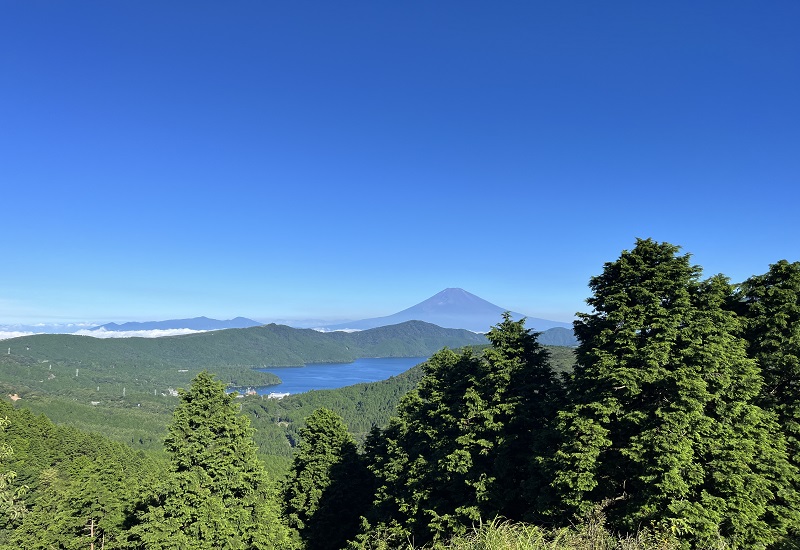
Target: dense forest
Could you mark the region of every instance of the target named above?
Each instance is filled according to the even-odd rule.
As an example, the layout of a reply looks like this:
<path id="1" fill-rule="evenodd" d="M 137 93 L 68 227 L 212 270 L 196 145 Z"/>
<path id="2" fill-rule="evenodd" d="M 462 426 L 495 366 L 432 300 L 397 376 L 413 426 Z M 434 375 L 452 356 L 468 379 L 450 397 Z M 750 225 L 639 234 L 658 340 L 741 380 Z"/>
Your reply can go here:
<path id="1" fill-rule="evenodd" d="M 263 386 L 281 383 L 277 376 L 256 369 L 279 366 L 301 366 L 308 363 L 347 363 L 363 357 L 413 357 L 428 356 L 442 347 L 455 347 L 486 344 L 485 336 L 464 330 L 443 328 L 419 321 L 410 322 L 352 333 L 336 332 L 328 333 L 273 324 L 241 329 L 232 329 L 158 338 L 123 338 L 105 339 L 67 334 L 43 334 L 4 340 L 0 363 L 4 372 L 3 382 L 18 388 L 20 395 L 45 393 L 71 397 L 83 402 L 120 400 L 125 396 L 129 402 L 151 401 L 170 387 L 186 386 L 201 370 L 213 370 L 224 381 L 235 387 Z"/>
<path id="2" fill-rule="evenodd" d="M 446 329 L 424 322 L 409 322 L 355 333 L 322 333 L 312 330 L 272 325 L 163 338 L 100 339 L 74 335 L 39 335 L 5 340 L 0 358 L 0 394 L 16 396 L 17 404 L 62 423 L 90 432 L 97 432 L 142 450 L 162 449 L 163 432 L 177 403 L 176 388 L 185 387 L 203 370 L 211 371 L 231 389 L 281 383 L 277 375 L 256 369 L 267 365 L 296 366 L 308 362 L 348 362 L 360 357 L 428 356 L 445 346 L 485 345 L 486 337 L 464 330 Z M 285 432 L 294 429 L 281 423 L 260 422 L 258 444 L 278 467 L 285 467 L 292 452 Z M 400 395 L 382 407 L 392 410 Z M 368 399 L 384 392 L 368 390 Z M 260 408 L 263 404 L 248 404 L 248 410 Z M 411 386 L 402 385 L 398 391 L 405 393 Z M 283 407 L 293 409 L 293 399 Z M 279 407 L 274 414 L 283 414 Z"/>
<path id="3" fill-rule="evenodd" d="M 640 239 L 589 281 L 589 312 L 579 314 L 574 329 L 579 343 L 573 353 L 540 345 L 537 334 L 506 315 L 487 335 L 489 345 L 441 349 L 423 364 L 385 383 L 300 395 L 291 400 L 237 399 L 216 375 L 200 371 L 180 396 L 162 436 L 163 447 L 141 448 L 51 421 L 18 404 L 3 404 L 0 460 L 1 548 L 258 548 L 355 549 L 423 547 L 464 548 L 800 548 L 800 262 L 778 261 L 767 272 L 735 285 L 722 275 L 707 278 L 676 245 Z M 267 468 L 265 454 L 277 461 Z"/>

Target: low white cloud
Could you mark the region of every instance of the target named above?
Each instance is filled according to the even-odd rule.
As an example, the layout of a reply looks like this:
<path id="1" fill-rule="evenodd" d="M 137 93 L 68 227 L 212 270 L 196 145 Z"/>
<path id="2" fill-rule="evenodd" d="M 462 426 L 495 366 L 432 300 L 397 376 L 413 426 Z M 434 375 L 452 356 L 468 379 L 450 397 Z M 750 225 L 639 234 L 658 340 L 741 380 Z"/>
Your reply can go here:
<path id="1" fill-rule="evenodd" d="M 22 323 L 8 324 L 0 324 L 0 332 L 26 333 L 23 335 L 42 334 L 56 334 L 73 333 L 81 329 L 89 329 L 97 327 L 98 323 L 88 323 L 76 322 L 74 323 L 44 323 L 26 324 Z"/>
<path id="2" fill-rule="evenodd" d="M 0 331 L 0 340 L 20 337 L 33 335 L 34 333 L 30 332 L 14 331 Z"/>
<path id="3" fill-rule="evenodd" d="M 95 330 L 80 330 L 72 334 L 100 338 L 129 338 L 133 337 L 154 338 L 200 333 L 208 331 L 200 330 L 195 330 L 186 328 L 178 329 L 160 329 L 148 330 L 126 331 L 110 331 L 102 328 Z"/>
<path id="4" fill-rule="evenodd" d="M 52 330 L 54 331 L 60 329 L 66 330 L 80 328 L 92 328 L 98 326 L 98 323 L 78 322 L 72 323 L 37 323 L 30 326 L 46 329 Z"/>
<path id="5" fill-rule="evenodd" d="M 357 332 L 361 331 L 363 329 L 353 329 L 347 328 L 334 330 L 321 327 L 317 327 L 319 328 L 313 328 L 315 331 L 324 333 L 333 332 L 344 332 L 348 333 Z"/>

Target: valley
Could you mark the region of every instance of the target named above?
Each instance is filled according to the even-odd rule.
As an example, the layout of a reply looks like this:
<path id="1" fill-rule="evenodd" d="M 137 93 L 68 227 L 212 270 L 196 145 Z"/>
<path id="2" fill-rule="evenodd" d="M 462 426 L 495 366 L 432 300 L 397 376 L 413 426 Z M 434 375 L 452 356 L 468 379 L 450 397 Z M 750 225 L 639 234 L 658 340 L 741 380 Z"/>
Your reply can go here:
<path id="1" fill-rule="evenodd" d="M 415 358 L 413 365 L 444 347 L 485 349 L 485 336 L 462 330 L 446 329 L 422 322 L 410 322 L 352 333 L 338 332 L 329 333 L 272 325 L 161 338 L 100 339 L 64 334 L 31 336 L 3 341 L 6 353 L 0 356 L 0 393 L 15 397 L 14 406 L 47 416 L 55 422 L 91 433 L 98 433 L 136 449 L 161 450 L 166 426 L 178 401 L 177 390 L 185 387 L 203 369 L 212 372 L 232 389 L 242 392 L 248 387 L 259 387 L 262 394 L 270 393 L 270 387 L 281 383 L 281 374 L 308 362 L 325 369 L 353 368 L 350 363 L 360 357 Z M 260 454 L 272 473 L 280 476 L 287 467 L 306 417 L 319 407 L 330 407 L 343 415 L 355 437 L 362 441 L 371 427 L 385 425 L 403 394 L 412 389 L 422 374 L 417 366 L 378 381 L 290 395 L 282 399 L 266 399 L 264 395 L 241 396 L 238 401 L 253 423 Z M 571 347 L 548 347 L 558 370 L 570 370 L 574 359 Z"/>
<path id="2" fill-rule="evenodd" d="M 46 415 L 55 422 L 98 433 L 141 449 L 160 449 L 166 424 L 177 402 L 177 389 L 186 387 L 203 369 L 212 372 L 232 390 L 250 387 L 268 388 L 281 382 L 280 375 L 260 370 L 269 367 L 297 367 L 308 363 L 345 365 L 361 357 L 427 357 L 443 347 L 484 346 L 486 337 L 464 330 L 444 329 L 424 322 L 408 322 L 392 327 L 384 327 L 353 333 L 327 333 L 278 325 L 266 325 L 241 329 L 229 329 L 174 337 L 103 339 L 66 334 L 44 334 L 5 340 L 0 358 L 0 392 L 14 399 L 13 405 Z M 291 454 L 287 434 L 298 429 L 291 424 L 304 418 L 276 413 L 284 427 L 276 429 L 277 424 L 263 422 L 259 433 L 264 454 L 287 457 Z M 307 402 L 309 397 L 293 397 L 284 403 L 266 403 L 263 408 L 277 411 L 298 409 L 305 414 L 311 412 L 295 403 Z M 397 401 L 390 400 L 374 408 L 389 411 Z M 399 390 L 386 390 L 393 395 L 409 388 L 402 384 Z M 390 386 L 405 377 L 401 375 L 385 383 Z M 261 399 L 248 396 L 242 403 Z M 373 388 L 366 391 L 369 396 L 377 394 Z"/>

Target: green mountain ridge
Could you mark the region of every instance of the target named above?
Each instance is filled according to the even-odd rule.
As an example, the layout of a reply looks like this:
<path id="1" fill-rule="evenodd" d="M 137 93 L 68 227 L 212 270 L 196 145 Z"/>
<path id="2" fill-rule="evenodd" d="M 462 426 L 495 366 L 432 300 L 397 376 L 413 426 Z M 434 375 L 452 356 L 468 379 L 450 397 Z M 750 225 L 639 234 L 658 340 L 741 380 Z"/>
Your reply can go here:
<path id="1" fill-rule="evenodd" d="M 419 321 L 408 322 L 354 333 L 334 332 L 326 333 L 308 329 L 297 329 L 282 325 L 272 324 L 240 329 L 230 329 L 193 334 L 158 338 L 135 338 L 104 339 L 67 334 L 46 334 L 27 336 L 6 340 L 4 345 L 10 350 L 8 354 L 43 361 L 91 364 L 128 365 L 159 365 L 169 367 L 215 368 L 221 366 L 265 367 L 300 366 L 309 363 L 346 363 L 362 357 L 410 357 L 430 354 L 443 347 L 456 347 L 486 343 L 485 337 L 465 330 L 447 329 Z"/>
<path id="2" fill-rule="evenodd" d="M 362 357 L 425 357 L 444 347 L 458 348 L 467 345 L 486 345 L 485 337 L 465 330 L 446 329 L 423 322 L 408 322 L 356 333 L 324 333 L 308 329 L 296 329 L 283 325 L 272 325 L 159 338 L 102 339 L 68 334 L 43 334 L 5 340 L 0 357 L 0 394 L 20 398 L 14 405 L 45 414 L 54 421 L 92 432 L 98 432 L 138 448 L 159 448 L 163 427 L 177 400 L 170 390 L 185 388 L 202 369 L 213 372 L 225 383 L 235 387 L 266 386 L 280 383 L 279 376 L 255 369 L 266 366 L 299 366 L 309 362 L 346 363 Z M 266 400 L 259 416 L 272 419 L 263 425 L 260 442 L 268 454 L 279 454 L 285 462 L 292 453 L 288 443 L 297 424 L 308 414 L 307 404 L 318 401 L 317 391 L 288 401 L 279 406 Z M 384 404 L 385 396 L 378 398 L 380 405 L 372 405 L 374 390 L 364 389 L 368 396 L 361 395 L 343 400 L 359 415 L 371 414 L 374 409 L 382 410 L 375 420 L 356 428 L 365 432 L 373 422 L 383 422 L 407 386 L 386 390 L 392 397 Z M 301 416 L 288 412 L 296 408 L 303 409 Z M 357 395 L 361 390 L 348 390 L 347 395 Z M 289 421 L 291 428 L 281 427 Z M 394 380 L 385 385 L 394 386 Z"/>
<path id="3" fill-rule="evenodd" d="M 159 338 L 102 339 L 68 334 L 41 334 L 6 340 L 0 359 L 0 386 L 5 394 L 17 394 L 24 399 L 47 396 L 73 399 L 80 403 L 161 409 L 177 388 L 185 387 L 203 369 L 216 373 L 220 380 L 233 387 L 268 386 L 280 384 L 280 376 L 257 369 L 265 367 L 290 367 L 313 363 L 347 363 L 364 357 L 416 357 L 429 356 L 443 347 L 455 348 L 485 343 L 485 337 L 465 330 L 446 329 L 423 322 L 408 322 L 403 324 L 354 333 L 324 333 L 309 329 L 298 329 L 275 324 Z"/>

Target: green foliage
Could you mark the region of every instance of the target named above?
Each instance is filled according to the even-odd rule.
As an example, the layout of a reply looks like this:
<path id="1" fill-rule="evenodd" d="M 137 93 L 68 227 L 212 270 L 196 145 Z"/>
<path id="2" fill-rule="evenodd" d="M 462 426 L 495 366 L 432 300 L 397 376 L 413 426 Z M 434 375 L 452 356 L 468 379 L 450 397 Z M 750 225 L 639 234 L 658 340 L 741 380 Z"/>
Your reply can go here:
<path id="1" fill-rule="evenodd" d="M 272 326 L 156 340 L 104 341 L 59 335 L 11 340 L 12 354 L 0 355 L 0 391 L 23 396 L 14 406 L 0 403 L 0 548 L 290 548 L 302 543 L 306 549 L 435 547 L 440 548 L 615 548 L 672 550 L 676 548 L 797 548 L 800 532 L 798 459 L 800 448 L 800 263 L 777 262 L 766 275 L 751 277 L 735 290 L 722 275 L 701 281 L 701 271 L 673 245 L 642 239 L 590 281 L 592 313 L 579 314 L 577 349 L 541 346 L 536 335 L 507 315 L 485 338 L 413 322 L 359 333 L 326 334 Z M 387 381 L 296 395 L 279 400 L 250 396 L 236 399 L 224 389 L 270 361 L 349 360 L 358 356 L 426 355 L 444 341 L 469 348 L 437 351 L 427 362 Z M 296 533 L 282 521 L 279 493 L 256 454 L 257 445 L 273 472 L 290 472 L 282 487 L 283 507 Z M 193 384 L 176 399 L 158 393 L 158 386 L 181 387 L 197 372 Z M 167 430 L 162 452 L 134 452 L 131 447 L 162 449 L 161 434 Z M 222 373 L 219 379 L 199 369 L 206 365 Z M 45 412 L 60 421 L 59 426 L 33 412 Z M 101 431 L 117 443 L 89 431 Z"/>
<path id="2" fill-rule="evenodd" d="M 732 306 L 744 319 L 743 334 L 749 344 L 749 353 L 759 364 L 765 381 L 759 399 L 763 406 L 777 413 L 779 422 L 783 429 L 789 443 L 793 462 L 800 466 L 800 262 L 791 263 L 784 260 L 770 266 L 768 273 L 750 278 L 740 285 L 732 301 Z"/>
<path id="3" fill-rule="evenodd" d="M 17 405 L 44 414 L 60 423 L 88 432 L 97 432 L 140 449 L 161 450 L 163 434 L 178 400 L 167 390 L 187 386 L 192 378 L 206 367 L 229 385 L 266 385 L 280 382 L 276 375 L 252 369 L 270 365 L 294 365 L 309 361 L 324 362 L 347 361 L 360 357 L 428 355 L 443 346 L 486 342 L 485 336 L 464 331 L 445 329 L 421 322 L 410 322 L 356 333 L 323 333 L 276 325 L 164 338 L 99 339 L 72 335 L 40 335 L 4 341 L 12 353 L 0 355 L 0 391 L 5 394 L 18 394 L 21 398 Z M 308 393 L 278 401 L 250 397 L 240 401 L 257 429 L 256 442 L 271 472 L 282 474 L 288 466 L 305 419 L 315 408 L 328 407 L 343 415 L 358 441 L 362 441 L 373 425 L 385 425 L 403 394 L 413 387 L 421 376 L 411 372 L 374 385 L 361 385 L 347 389 Z"/>
<path id="4" fill-rule="evenodd" d="M 764 381 L 758 400 L 762 407 L 773 412 L 787 442 L 789 459 L 795 468 L 800 468 L 800 262 L 791 263 L 783 259 L 771 266 L 766 274 L 751 277 L 741 284 L 730 301 L 731 309 L 743 317 L 743 335 L 747 341 L 749 355 L 756 360 L 761 370 Z M 800 546 L 800 525 L 796 522 L 791 528 L 791 537 L 796 548 Z M 796 491 L 800 486 L 800 479 L 796 478 L 792 481 Z"/>
<path id="5" fill-rule="evenodd" d="M 10 393 L 17 393 L 25 402 L 56 397 L 83 404 L 113 409 L 143 407 L 161 412 L 174 408 L 176 400 L 169 390 L 184 387 L 208 364 L 214 364 L 207 359 L 195 365 L 173 359 L 174 349 L 164 357 L 158 357 L 159 350 L 150 342 L 158 338 L 114 339 L 107 340 L 71 335 L 38 335 L 6 341 L 13 353 L 0 355 L 3 387 Z M 279 383 L 280 379 L 274 374 L 253 370 L 253 365 L 233 365 L 222 362 L 212 366 L 222 379 L 232 385 L 267 385 Z M 126 346 L 112 345 L 119 340 L 139 340 Z"/>
<path id="6" fill-rule="evenodd" d="M 25 506 L 22 500 L 27 488 L 23 485 L 15 485 L 14 482 L 18 474 L 13 470 L 6 469 L 6 464 L 8 460 L 13 454 L 13 450 L 11 446 L 3 442 L 0 446 L 0 526 L 7 529 L 10 525 L 21 517 L 25 511 Z M 9 422 L 8 416 L 0 417 L 0 432 L 4 431 Z"/>
<path id="7" fill-rule="evenodd" d="M 552 368 L 556 373 L 565 374 L 571 373 L 573 371 L 575 363 L 575 349 L 571 347 L 557 346 L 542 346 L 548 351 L 550 355 L 549 361 Z"/>
<path id="8" fill-rule="evenodd" d="M 299 432 L 305 425 L 306 419 L 318 408 L 327 408 L 337 412 L 344 420 L 357 442 L 363 442 L 372 427 L 386 425 L 390 417 L 395 414 L 397 405 L 404 394 L 416 387 L 423 374 L 421 366 L 417 366 L 401 374 L 379 382 L 361 384 L 330 390 L 319 390 L 288 396 L 279 400 L 252 396 L 241 399 L 243 410 L 250 418 L 256 430 L 255 439 L 264 455 L 280 456 L 291 459 L 301 438 Z"/>
<path id="9" fill-rule="evenodd" d="M 578 343 L 575 337 L 573 330 L 561 327 L 555 327 L 550 329 L 543 331 L 538 338 L 540 344 L 549 346 L 570 347 L 575 347 Z"/>
<path id="10" fill-rule="evenodd" d="M 457 347 L 485 342 L 485 337 L 464 330 L 446 329 L 418 321 L 352 333 L 336 332 L 327 333 L 272 324 L 244 329 L 232 329 L 161 338 L 96 338 L 85 336 L 54 334 L 28 336 L 4 341 L 12 353 L 0 355 L 5 382 L 25 388 L 83 398 L 95 395 L 94 400 L 119 398 L 123 395 L 123 385 L 131 397 L 137 392 L 137 399 L 164 392 L 170 387 L 183 387 L 202 370 L 214 371 L 225 382 L 236 387 L 261 386 L 280 383 L 276 375 L 252 369 L 276 366 L 299 366 L 309 363 L 348 363 L 360 357 L 405 357 L 428 356 L 445 345 Z"/>
<path id="11" fill-rule="evenodd" d="M 306 420 L 306 427 L 300 430 L 301 440 L 284 488 L 284 506 L 291 526 L 298 529 L 308 550 L 336 550 L 344 547 L 347 540 L 356 534 L 360 516 L 366 512 L 371 494 L 366 469 L 357 453 L 356 445 L 340 416 L 327 409 L 318 409 Z"/>
<path id="12" fill-rule="evenodd" d="M 444 347 L 459 348 L 470 345 L 486 344 L 485 336 L 461 329 L 450 329 L 420 321 L 408 321 L 398 324 L 354 332 L 334 332 L 325 334 L 346 346 L 360 357 L 414 357 L 429 356 Z"/>
<path id="13" fill-rule="evenodd" d="M 528 523 L 512 522 L 498 518 L 487 522 L 482 522 L 464 533 L 437 544 L 421 547 L 408 540 L 397 542 L 385 531 L 375 530 L 362 537 L 359 542 L 350 545 L 351 549 L 372 550 L 431 548 L 442 550 L 678 550 L 682 545 L 673 533 L 642 529 L 633 534 L 620 536 L 607 529 L 602 511 L 598 508 L 581 521 L 564 528 L 548 528 Z M 721 538 L 704 548 L 704 550 L 725 550 L 729 547 Z"/>
<path id="14" fill-rule="evenodd" d="M 358 443 L 362 443 L 373 426 L 387 426 L 390 417 L 396 413 L 397 405 L 404 394 L 416 387 L 423 375 L 422 368 L 418 366 L 381 382 L 359 384 L 338 389 L 313 391 L 289 396 L 281 400 L 263 398 L 259 396 L 246 396 L 238 402 L 256 430 L 254 437 L 261 457 L 270 473 L 280 477 L 287 471 L 306 418 L 317 408 L 328 408 L 340 414 Z M 104 398 L 96 405 L 84 400 L 63 395 L 57 389 L 53 393 L 38 391 L 20 392 L 23 397 L 16 405 L 47 416 L 60 424 L 74 427 L 84 432 L 99 433 L 137 449 L 158 450 L 163 449 L 163 436 L 178 400 L 169 396 L 138 395 L 142 398 L 139 402 L 132 401 L 130 389 L 126 400 L 119 396 L 112 400 Z M 550 353 L 554 371 L 570 372 L 574 361 L 574 350 L 570 348 L 545 346 Z M 9 394 L 20 391 L 18 387 L 0 381 L 0 392 Z M 471 347 L 481 354 L 487 345 Z M 94 392 L 96 388 L 87 388 L 87 392 Z M 0 356 L 0 364 L 5 356 Z M 101 396 L 105 390 L 101 386 Z"/>
<path id="15" fill-rule="evenodd" d="M 468 349 L 459 353 L 446 349 L 435 354 L 423 367 L 425 374 L 418 387 L 403 398 L 396 417 L 383 432 L 374 431 L 367 445 L 370 467 L 377 479 L 376 506 L 372 513 L 373 527 L 397 543 L 411 537 L 418 541 L 439 541 L 453 533 L 462 532 L 470 524 L 499 513 L 521 515 L 531 512 L 531 504 L 545 484 L 539 457 L 552 438 L 550 424 L 560 397 L 560 385 L 548 363 L 548 353 L 536 342 L 536 335 L 524 329 L 524 321 L 513 322 L 507 314 L 503 321 L 487 335 L 492 345 L 481 356 Z"/>
<path id="16" fill-rule="evenodd" d="M 10 536 L 10 546 L 18 548 L 58 548 L 83 549 L 92 544 L 110 549 L 124 548 L 125 519 L 128 502 L 134 498 L 133 488 L 139 485 L 131 478 L 130 461 L 118 455 L 104 453 L 93 458 L 81 457 L 61 468 L 52 467 L 41 471 L 38 482 L 39 496 L 22 523 Z M 138 468 L 137 473 L 144 477 L 147 473 Z"/>
<path id="17" fill-rule="evenodd" d="M 559 529 L 547 529 L 531 524 L 494 520 L 474 528 L 473 532 L 454 538 L 441 548 L 449 550 L 615 550 L 676 550 L 680 548 L 680 543 L 672 534 L 642 530 L 634 534 L 620 537 L 608 531 L 601 516 L 588 518 L 575 526 Z M 725 545 L 706 546 L 706 550 L 724 550 Z"/>
<path id="18" fill-rule="evenodd" d="M 55 396 L 31 396 L 17 403 L 19 410 L 27 409 L 34 413 L 39 413 L 56 420 L 60 425 L 73 427 L 83 432 L 100 433 L 104 436 L 128 445 L 132 448 L 146 450 L 163 450 L 163 437 L 177 400 L 164 398 L 162 403 L 144 402 L 140 407 L 116 406 L 107 403 L 94 405 Z"/>
<path id="19" fill-rule="evenodd" d="M 46 418 L 2 404 L 3 411 L 12 420 L 3 435 L 3 444 L 15 447 L 11 464 L 19 473 L 17 480 L 29 488 L 26 497 L 27 511 L 18 521 L 6 526 L 1 537 L 7 548 L 85 548 L 93 542 L 110 549 L 123 547 L 126 510 L 142 489 L 158 477 L 163 468 L 157 458 L 133 452 L 127 447 L 96 435 L 83 433 L 72 428 L 56 426 Z"/>
<path id="20" fill-rule="evenodd" d="M 280 400 L 263 398 L 259 396 L 246 396 L 236 400 L 256 430 L 253 436 L 268 472 L 277 478 L 287 472 L 300 437 L 298 432 L 305 424 L 305 420 L 316 408 L 325 407 L 335 410 L 345 418 L 355 439 L 362 443 L 372 426 L 384 426 L 391 415 L 395 414 L 397 403 L 405 393 L 416 386 L 423 373 L 420 366 L 380 382 L 360 384 L 334 390 L 314 391 L 290 396 Z M 103 403 L 93 405 L 52 395 L 27 394 L 15 405 L 20 413 L 29 410 L 57 420 L 60 425 L 76 428 L 82 432 L 99 433 L 137 449 L 162 450 L 164 434 L 171 419 L 177 399 L 160 396 L 158 401 L 144 401 L 138 407 L 119 403 Z M 12 389 L 6 385 L 5 391 L 10 394 Z"/>
<path id="21" fill-rule="evenodd" d="M 225 385 L 207 373 L 201 373 L 194 380 L 189 390 L 181 392 L 181 402 L 175 411 L 165 444 L 170 460 L 170 475 L 150 496 L 139 515 L 140 522 L 129 530 L 130 539 L 135 546 L 149 549 L 172 548 L 217 549 L 286 548 L 291 546 L 290 532 L 281 522 L 275 490 L 257 458 L 248 419 L 240 414 L 232 396 L 225 393 Z"/>
<path id="22" fill-rule="evenodd" d="M 292 525 L 302 531 L 317 510 L 320 498 L 330 483 L 330 469 L 332 465 L 341 462 L 343 452 L 355 452 L 355 444 L 340 416 L 327 409 L 318 409 L 307 418 L 306 427 L 300 430 L 301 440 L 294 458 L 290 472 L 284 488 L 284 499 L 288 517 Z"/>
<path id="23" fill-rule="evenodd" d="M 547 459 L 556 443 L 553 421 L 564 400 L 563 386 L 553 367 L 550 349 L 539 345 L 536 334 L 525 329 L 523 322 L 512 322 L 507 313 L 502 323 L 493 328 L 487 335 L 493 346 L 483 354 L 488 367 L 488 382 L 495 392 L 490 401 L 497 410 L 497 426 L 495 430 L 496 450 L 491 459 L 496 478 L 492 488 L 491 506 L 484 507 L 484 517 L 492 517 L 497 514 L 510 519 L 528 519 L 539 518 L 551 496 L 548 489 L 551 474 L 547 469 Z"/>
<path id="24" fill-rule="evenodd" d="M 686 540 L 703 547 L 722 534 L 733 547 L 761 548 L 779 539 L 796 516 L 792 503 L 775 497 L 780 493 L 788 498 L 787 481 L 794 475 L 785 458 L 785 444 L 771 416 L 753 403 L 762 385 L 756 364 L 746 356 L 744 341 L 737 337 L 738 321 L 723 306 L 732 289 L 722 276 L 701 283 L 699 267 L 690 265 L 688 255 L 677 256 L 677 246 L 640 239 L 633 251 L 624 251 L 618 261 L 606 264 L 602 274 L 591 279 L 593 313 L 580 315 L 575 327 L 578 338 L 577 363 L 570 386 L 570 403 L 558 417 L 563 442 L 554 459 L 557 473 L 554 484 L 567 510 L 585 512 L 600 502 L 610 501 L 609 517 L 614 527 L 632 532 L 640 525 L 658 525 L 678 531 Z"/>
<path id="25" fill-rule="evenodd" d="M 169 390 L 186 387 L 200 371 L 209 370 L 230 386 L 265 386 L 281 382 L 276 375 L 253 369 L 269 366 L 301 365 L 307 362 L 348 362 L 360 357 L 428 356 L 445 345 L 458 346 L 486 342 L 484 336 L 461 330 L 445 329 L 426 323 L 413 321 L 397 325 L 353 333 L 323 333 L 275 325 L 162 338 L 101 339 L 74 335 L 39 335 L 3 341 L 12 353 L 0 354 L 0 391 L 22 397 L 18 404 L 85 431 L 99 432 L 138 448 L 156 450 L 177 401 Z M 373 411 L 377 423 L 386 423 L 400 396 L 411 387 L 400 383 L 398 396 L 388 400 L 378 397 L 382 404 L 376 404 L 372 390 L 368 390 L 352 404 L 359 409 L 355 415 L 343 410 L 353 431 L 361 432 L 361 440 L 371 428 Z M 292 450 L 289 440 L 296 440 L 296 431 L 310 412 L 325 404 L 303 397 L 302 413 L 293 416 L 289 423 L 298 422 L 297 428 L 280 429 L 287 420 L 277 420 L 278 424 L 265 426 L 265 435 L 258 443 L 268 452 L 290 460 Z M 268 404 L 253 420 L 270 415 L 273 406 Z M 351 397 L 332 397 L 346 402 Z"/>

